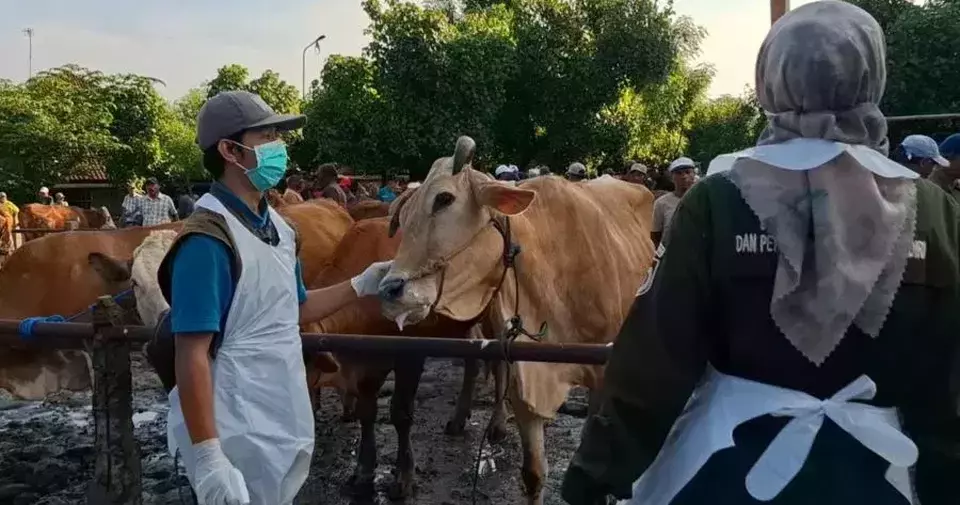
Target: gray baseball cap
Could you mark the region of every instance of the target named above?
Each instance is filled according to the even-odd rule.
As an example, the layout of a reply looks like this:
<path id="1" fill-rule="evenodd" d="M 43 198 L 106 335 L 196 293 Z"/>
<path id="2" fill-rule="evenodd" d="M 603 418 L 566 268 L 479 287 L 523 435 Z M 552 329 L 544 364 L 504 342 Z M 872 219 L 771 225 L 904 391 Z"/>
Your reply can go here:
<path id="1" fill-rule="evenodd" d="M 203 151 L 215 145 L 218 141 L 249 129 L 265 127 L 273 127 L 281 131 L 295 130 L 304 126 L 307 117 L 303 115 L 277 114 L 260 96 L 246 91 L 224 91 L 207 100 L 198 113 L 196 142 Z"/>
<path id="2" fill-rule="evenodd" d="M 909 135 L 902 141 L 901 146 L 909 160 L 916 158 L 929 159 L 943 167 L 947 167 L 951 164 L 941 154 L 938 146 L 935 140 L 927 136 L 921 135 Z"/>
<path id="3" fill-rule="evenodd" d="M 680 157 L 673 161 L 669 166 L 669 172 L 673 172 L 679 170 L 689 168 L 696 168 L 695 162 L 691 159 L 687 157 Z"/>
<path id="4" fill-rule="evenodd" d="M 575 162 L 570 164 L 568 168 L 566 173 L 569 175 L 582 176 L 586 176 L 586 168 L 581 162 Z"/>

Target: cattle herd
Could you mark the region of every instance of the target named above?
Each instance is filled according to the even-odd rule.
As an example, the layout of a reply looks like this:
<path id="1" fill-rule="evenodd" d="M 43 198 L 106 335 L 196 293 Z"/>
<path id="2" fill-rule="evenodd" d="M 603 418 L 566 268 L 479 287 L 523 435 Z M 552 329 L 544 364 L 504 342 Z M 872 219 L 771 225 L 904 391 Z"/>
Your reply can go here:
<path id="1" fill-rule="evenodd" d="M 654 251 L 649 235 L 654 196 L 644 187 L 608 177 L 575 183 L 556 177 L 539 177 L 515 184 L 500 182 L 470 167 L 475 143 L 461 136 L 452 156 L 436 160 L 421 187 L 404 192 L 390 207 L 375 201 L 347 211 L 325 199 L 290 205 L 271 200 L 279 213 L 296 227 L 300 235 L 303 276 L 308 289 L 332 285 L 356 275 L 373 262 L 394 259 L 394 265 L 381 285 L 381 297 L 359 300 L 318 323 L 302 328 L 306 332 L 441 337 L 498 337 L 522 325 L 519 338 L 558 343 L 606 343 L 612 341 L 650 267 Z M 129 318 L 154 326 L 166 306 L 155 277 L 159 264 L 182 225 L 173 223 L 156 227 L 56 233 L 24 243 L 0 269 L 0 319 L 18 319 L 40 315 L 81 313 L 98 296 L 133 289 L 137 303 Z M 360 421 L 360 435 L 355 448 L 356 460 L 348 483 L 356 494 L 373 494 L 377 470 L 376 425 L 379 393 L 391 371 L 394 379 L 388 418 L 398 434 L 395 467 L 387 493 L 392 500 L 410 497 L 419 484 L 415 456 L 423 458 L 430 449 L 411 442 L 417 393 L 425 366 L 425 358 L 365 359 L 355 356 L 307 356 L 308 382 L 315 391 L 336 390 L 344 418 Z M 602 386 L 602 366 L 526 362 L 485 365 L 495 384 L 494 407 L 487 438 L 495 444 L 516 428 L 522 448 L 521 483 L 524 503 L 543 504 L 548 463 L 543 431 L 576 385 L 596 391 Z M 90 387 L 89 359 L 84 352 L 12 348 L 0 350 L 0 387 L 19 399 L 38 400 L 62 390 L 83 390 Z M 444 431 L 449 435 L 462 435 L 469 424 L 476 380 L 483 364 L 467 361 L 460 392 Z M 82 216 L 83 229 L 107 226 L 98 210 Z M 48 217 L 39 216 L 45 226 L 64 226 Z M 157 370 L 162 380 L 173 371 Z M 511 412 L 517 428 L 507 425 Z M 446 440 L 437 432 L 436 444 Z"/>

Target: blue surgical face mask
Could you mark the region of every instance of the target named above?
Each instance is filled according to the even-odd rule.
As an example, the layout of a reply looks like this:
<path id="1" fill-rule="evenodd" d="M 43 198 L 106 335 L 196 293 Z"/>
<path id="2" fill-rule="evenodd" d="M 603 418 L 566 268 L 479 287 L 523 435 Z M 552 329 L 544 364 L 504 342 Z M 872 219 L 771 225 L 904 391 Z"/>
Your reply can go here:
<path id="1" fill-rule="evenodd" d="M 251 148 L 242 144 L 235 143 L 246 149 L 254 151 L 257 159 L 257 167 L 250 169 L 242 167 L 253 185 L 257 190 L 263 192 L 276 186 L 283 178 L 287 169 L 288 155 L 286 146 L 280 139 Z"/>

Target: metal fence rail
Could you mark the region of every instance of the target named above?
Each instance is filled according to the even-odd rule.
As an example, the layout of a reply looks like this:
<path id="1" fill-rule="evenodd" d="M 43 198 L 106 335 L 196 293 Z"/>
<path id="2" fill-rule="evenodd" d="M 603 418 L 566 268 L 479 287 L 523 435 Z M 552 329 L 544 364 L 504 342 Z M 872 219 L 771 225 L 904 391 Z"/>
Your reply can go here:
<path id="1" fill-rule="evenodd" d="M 53 349 L 85 349 L 90 351 L 93 370 L 93 409 L 96 459 L 93 478 L 87 491 L 87 504 L 140 505 L 142 501 L 141 460 L 133 429 L 131 350 L 154 337 L 154 328 L 139 326 L 123 326 L 122 310 L 110 296 L 103 296 L 93 308 L 93 323 L 39 322 L 33 325 L 28 338 L 20 335 L 21 320 L 0 320 L 0 348 Z M 327 334 L 308 334 L 302 334 L 304 350 L 310 353 L 331 352 L 376 357 L 399 357 L 410 356 L 589 364 L 601 365 L 606 362 L 612 349 L 612 345 L 564 344 L 525 342 L 502 343 L 498 340 Z"/>

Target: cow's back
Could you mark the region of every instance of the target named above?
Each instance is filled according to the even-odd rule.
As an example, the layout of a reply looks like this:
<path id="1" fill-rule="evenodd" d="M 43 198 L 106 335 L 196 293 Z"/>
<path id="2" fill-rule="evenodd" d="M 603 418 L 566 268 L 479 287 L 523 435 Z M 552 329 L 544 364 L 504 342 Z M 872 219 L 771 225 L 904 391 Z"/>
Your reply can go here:
<path id="1" fill-rule="evenodd" d="M 517 261 L 522 282 L 527 288 L 539 319 L 553 320 L 553 338 L 560 342 L 600 343 L 612 340 L 651 264 L 654 250 L 649 231 L 652 218 L 653 196 L 646 188 L 608 177 L 586 183 L 575 184 L 555 177 L 533 179 L 520 187 L 537 191 L 537 198 L 523 214 L 511 218 L 514 240 L 522 249 Z"/>
<path id="2" fill-rule="evenodd" d="M 344 209 L 332 201 L 310 202 L 283 206 L 277 210 L 280 214 L 293 223 L 296 227 L 300 236 L 301 248 L 299 256 L 301 260 L 303 279 L 309 286 L 333 255 L 338 244 L 353 223 L 353 221 Z"/>
<path id="3" fill-rule="evenodd" d="M 541 340 L 554 343 L 609 343 L 614 339 L 651 265 L 654 251 L 649 230 L 652 214 L 653 195 L 645 188 L 611 178 L 603 178 L 585 183 L 572 183 L 556 177 L 540 177 L 521 184 L 522 188 L 536 190 L 537 196 L 525 212 L 511 218 L 512 239 L 521 249 L 516 261 L 521 291 L 519 305 L 513 275 L 506 275 L 503 286 L 491 302 L 488 319 L 495 333 L 504 331 L 505 321 L 514 316 L 516 306 L 527 330 L 534 332 L 545 322 L 547 331 Z M 519 398 L 528 409 L 543 417 L 552 417 L 572 385 L 579 384 L 598 389 L 602 383 L 602 366 L 521 362 L 512 366 L 517 379 Z"/>

